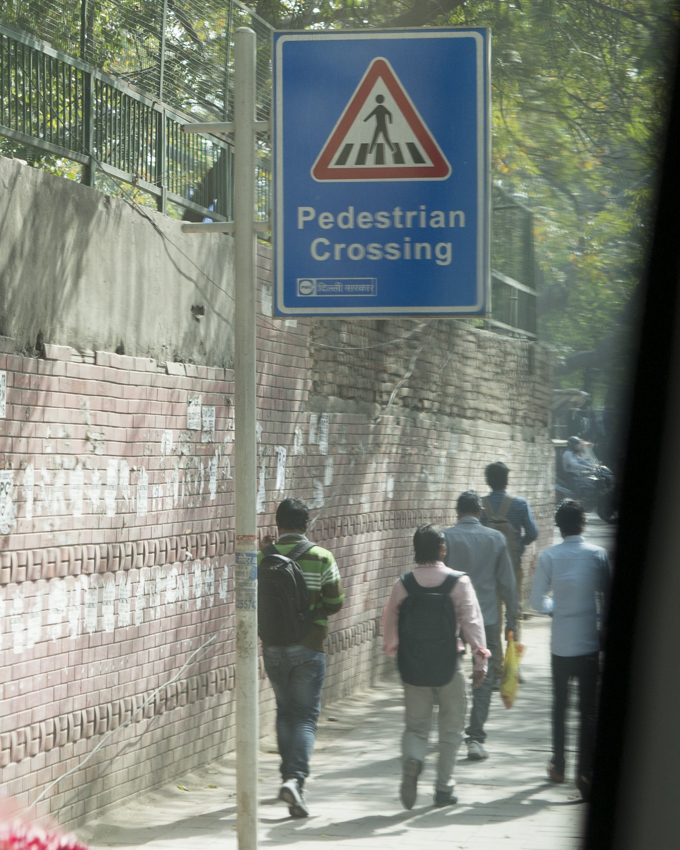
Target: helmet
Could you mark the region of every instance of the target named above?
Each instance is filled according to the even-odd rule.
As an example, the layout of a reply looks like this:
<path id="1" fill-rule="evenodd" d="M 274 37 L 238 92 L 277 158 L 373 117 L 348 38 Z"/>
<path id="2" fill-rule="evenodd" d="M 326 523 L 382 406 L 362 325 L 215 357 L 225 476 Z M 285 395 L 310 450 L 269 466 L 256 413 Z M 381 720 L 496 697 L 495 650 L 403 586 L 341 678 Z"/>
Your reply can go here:
<path id="1" fill-rule="evenodd" d="M 572 450 L 572 451 L 577 449 L 581 443 L 581 439 L 575 436 L 570 436 L 567 441 L 568 448 Z"/>

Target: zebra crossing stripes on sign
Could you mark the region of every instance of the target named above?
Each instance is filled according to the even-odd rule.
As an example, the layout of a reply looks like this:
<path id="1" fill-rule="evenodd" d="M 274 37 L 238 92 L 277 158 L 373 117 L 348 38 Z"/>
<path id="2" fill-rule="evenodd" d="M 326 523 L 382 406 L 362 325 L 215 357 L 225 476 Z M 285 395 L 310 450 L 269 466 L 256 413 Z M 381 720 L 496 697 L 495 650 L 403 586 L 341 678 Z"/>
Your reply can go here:
<path id="1" fill-rule="evenodd" d="M 379 56 L 372 61 L 322 149 L 310 172 L 316 181 L 446 180 L 451 172 L 451 167 L 434 137 L 424 122 L 388 60 Z"/>

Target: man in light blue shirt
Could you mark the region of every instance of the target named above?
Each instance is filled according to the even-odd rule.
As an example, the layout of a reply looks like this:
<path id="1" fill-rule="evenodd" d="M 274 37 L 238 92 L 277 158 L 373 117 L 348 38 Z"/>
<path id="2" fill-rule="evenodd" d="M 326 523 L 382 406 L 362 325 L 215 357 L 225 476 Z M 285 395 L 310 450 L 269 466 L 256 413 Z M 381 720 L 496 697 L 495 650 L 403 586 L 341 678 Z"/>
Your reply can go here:
<path id="1" fill-rule="evenodd" d="M 569 680 L 576 677 L 579 684 L 580 734 L 576 784 L 584 800 L 589 799 L 596 720 L 597 685 L 599 670 L 600 632 L 609 593 L 611 578 L 608 556 L 604 549 L 587 543 L 582 536 L 586 522 L 583 506 L 577 500 L 565 500 L 556 511 L 555 520 L 564 542 L 542 551 L 537 564 L 530 597 L 531 605 L 537 610 L 552 616 L 551 656 L 553 685 L 553 755 L 548 767 L 548 777 L 555 782 L 563 782 L 565 778 L 565 720 Z"/>

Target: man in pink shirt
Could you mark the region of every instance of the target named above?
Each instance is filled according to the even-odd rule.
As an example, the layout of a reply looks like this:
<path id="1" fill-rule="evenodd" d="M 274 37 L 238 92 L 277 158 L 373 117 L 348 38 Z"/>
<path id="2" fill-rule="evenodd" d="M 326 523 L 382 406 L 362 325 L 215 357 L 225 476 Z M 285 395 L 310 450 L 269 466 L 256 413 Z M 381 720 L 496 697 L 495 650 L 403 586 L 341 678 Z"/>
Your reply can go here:
<path id="1" fill-rule="evenodd" d="M 437 686 L 423 686 L 406 681 L 400 651 L 400 668 L 404 689 L 406 726 L 402 741 L 402 770 L 401 799 L 405 808 L 412 809 L 417 796 L 417 782 L 425 759 L 434 703 L 438 705 L 439 753 L 434 802 L 439 807 L 456 804 L 457 800 L 451 780 L 458 750 L 463 737 L 467 707 L 467 690 L 465 676 L 459 659 L 464 649 L 460 631 L 471 649 L 474 663 L 472 688 L 477 688 L 484 681 L 489 653 L 487 649 L 482 614 L 472 583 L 466 574 L 453 571 L 443 563 L 447 551 L 444 532 L 437 526 L 425 525 L 418 528 L 413 537 L 415 569 L 396 581 L 383 616 L 384 651 L 394 657 L 399 649 L 400 611 L 406 598 L 423 594 L 432 597 L 442 585 L 454 583 L 448 593 L 455 615 L 457 634 L 450 652 L 455 652 L 458 658 L 450 659 L 452 671 L 450 680 Z M 436 665 L 439 659 L 433 645 L 431 661 Z M 410 594 L 404 583 L 411 586 Z M 418 678 L 408 674 L 406 678 Z"/>

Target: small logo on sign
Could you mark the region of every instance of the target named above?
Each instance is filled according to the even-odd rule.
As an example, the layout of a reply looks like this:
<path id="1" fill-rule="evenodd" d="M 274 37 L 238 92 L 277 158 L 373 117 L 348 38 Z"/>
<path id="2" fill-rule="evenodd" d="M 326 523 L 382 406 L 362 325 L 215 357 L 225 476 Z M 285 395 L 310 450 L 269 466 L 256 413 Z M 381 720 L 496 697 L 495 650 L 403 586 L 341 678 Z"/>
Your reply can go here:
<path id="1" fill-rule="evenodd" d="M 310 279 L 302 279 L 298 281 L 298 294 L 301 296 L 309 296 L 315 294 L 315 281 Z"/>

